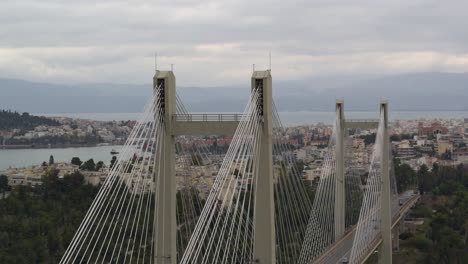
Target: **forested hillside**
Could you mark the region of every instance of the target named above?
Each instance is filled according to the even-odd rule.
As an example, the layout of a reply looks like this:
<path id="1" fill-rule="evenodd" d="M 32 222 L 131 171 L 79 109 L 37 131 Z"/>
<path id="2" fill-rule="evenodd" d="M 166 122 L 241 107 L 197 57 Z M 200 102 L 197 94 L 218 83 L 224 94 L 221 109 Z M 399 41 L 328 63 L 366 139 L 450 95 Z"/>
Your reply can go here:
<path id="1" fill-rule="evenodd" d="M 467 263 L 468 255 L 468 169 L 461 165 L 457 167 L 441 166 L 436 165 L 430 170 L 424 164 L 418 172 L 411 172 L 405 169 L 407 177 L 411 174 L 418 178 L 419 190 L 423 194 L 420 202 L 410 213 L 410 218 L 422 220 L 423 224 L 417 228 L 415 232 L 405 232 L 400 235 L 401 243 L 401 247 L 399 251 L 394 252 L 394 263 L 427 263 L 431 264 L 448 263 Z"/>
<path id="2" fill-rule="evenodd" d="M 58 126 L 61 124 L 57 121 L 49 118 L 39 116 L 35 116 L 28 114 L 30 113 L 25 112 L 21 114 L 17 112 L 9 110 L 0 110 L 0 130 L 15 129 L 19 129 L 30 130 L 37 126 L 42 125 L 54 126 Z"/>
<path id="3" fill-rule="evenodd" d="M 20 264 L 43 263 L 53 264 L 58 263 L 76 231 L 99 188 L 84 184 L 84 177 L 78 172 L 71 175 L 67 175 L 62 179 L 58 179 L 58 171 L 50 169 L 44 176 L 44 183 L 41 187 L 33 188 L 24 186 L 14 191 L 6 198 L 0 200 L 0 263 L 13 263 Z"/>

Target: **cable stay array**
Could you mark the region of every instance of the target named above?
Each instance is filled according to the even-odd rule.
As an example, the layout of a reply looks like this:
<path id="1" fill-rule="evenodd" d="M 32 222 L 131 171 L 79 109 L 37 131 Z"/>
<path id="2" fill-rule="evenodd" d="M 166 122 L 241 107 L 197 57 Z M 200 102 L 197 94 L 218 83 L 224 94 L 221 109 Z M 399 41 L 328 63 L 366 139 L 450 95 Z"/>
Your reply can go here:
<path id="1" fill-rule="evenodd" d="M 253 233 L 253 195 L 258 167 L 259 147 L 261 136 L 259 98 L 259 91 L 253 91 L 238 127 L 231 142 L 230 146 L 217 175 L 198 222 L 180 263 L 248 263 L 252 261 Z"/>
<path id="2" fill-rule="evenodd" d="M 310 213 L 312 206 L 310 191 L 303 181 L 302 172 L 298 168 L 295 161 L 294 152 L 290 144 L 286 144 L 286 135 L 274 103 L 273 104 L 273 151 L 274 173 L 274 191 L 275 213 L 275 224 L 277 251 L 276 253 L 277 263 L 297 263 L 304 238 Z"/>
<path id="3" fill-rule="evenodd" d="M 203 198 L 207 196 L 210 184 L 205 176 L 211 176 L 209 173 L 215 165 L 210 158 L 210 152 L 205 144 L 199 144 L 195 145 L 191 143 L 195 137 L 177 136 L 175 145 L 176 151 L 176 177 L 179 181 L 177 183 L 176 209 L 177 231 L 177 262 L 180 262 L 182 255 L 186 248 L 202 210 L 205 202 Z M 176 110 L 178 114 L 188 114 L 187 110 L 176 93 Z"/>
<path id="4" fill-rule="evenodd" d="M 159 212 L 157 196 L 154 191 L 159 189 L 163 176 L 164 149 L 163 138 L 165 133 L 162 110 L 161 90 L 159 86 L 146 105 L 143 113 L 135 125 L 128 139 L 120 152 L 116 162 L 110 171 L 91 206 L 62 258 L 60 263 L 153 263 L 155 258 L 155 243 L 165 243 L 162 241 L 154 241 L 155 233 L 160 222 L 157 216 Z M 209 183 L 204 181 L 203 177 L 194 177 L 206 174 L 205 169 L 214 166 L 209 158 L 208 151 L 205 145 L 198 145 L 184 144 L 184 138 L 177 138 L 176 143 L 177 213 L 177 251 L 183 253 L 204 205 L 202 189 L 208 190 Z M 178 99 L 177 104 L 177 111 L 181 113 L 187 113 L 182 103 Z"/>
<path id="5" fill-rule="evenodd" d="M 333 127 L 333 131 L 330 137 L 327 151 L 325 154 L 320 179 L 316 191 L 308 224 L 298 263 L 309 263 L 324 251 L 327 247 L 333 243 L 334 233 L 334 201 L 336 169 L 336 123 Z"/>
<path id="6" fill-rule="evenodd" d="M 164 130 L 161 120 L 164 116 L 158 111 L 160 107 L 158 98 L 159 94 L 155 93 L 146 106 L 144 111 L 131 133 L 120 153 L 117 160 L 106 179 L 66 251 L 60 263 L 102 263 L 149 262 L 152 258 L 154 246 L 153 233 L 157 224 L 154 220 L 154 216 L 158 209 L 155 205 L 154 189 L 160 182 L 160 172 L 157 168 L 161 161 L 158 155 L 161 151 L 162 145 L 162 137 Z"/>
<path id="7" fill-rule="evenodd" d="M 382 200 L 382 184 L 383 180 L 382 175 L 382 149 L 384 140 L 390 141 L 384 137 L 384 113 L 381 114 L 379 125 L 376 135 L 376 143 L 375 143 L 368 176 L 366 182 L 363 200 L 352 248 L 350 258 L 350 263 L 361 263 L 375 244 L 375 242 L 381 238 L 382 218 L 381 220 Z M 391 209 L 392 219 L 398 212 L 399 207 L 398 200 L 398 196 L 395 177 L 392 162 L 391 150 L 389 150 L 390 164 L 389 168 L 390 184 L 390 193 L 392 202 Z"/>
<path id="8" fill-rule="evenodd" d="M 346 230 L 357 224 L 358 220 L 363 197 L 363 190 L 362 173 L 355 165 L 355 159 L 354 154 L 355 150 L 353 146 L 353 138 L 349 136 L 349 132 L 350 131 L 346 130 L 345 139 L 345 224 Z"/>
<path id="9" fill-rule="evenodd" d="M 334 227 L 335 213 L 335 201 L 337 169 L 337 159 L 336 155 L 337 147 L 337 130 L 339 119 L 337 112 L 336 120 L 329 141 L 327 151 L 325 154 L 320 177 L 307 226 L 305 237 L 300 253 L 300 256 L 297 263 L 305 264 L 311 262 L 327 250 L 335 241 Z M 353 152 L 352 139 L 349 135 L 348 129 L 344 135 L 345 141 L 344 152 L 344 159 L 345 169 L 344 173 L 345 185 L 345 224 L 346 230 L 357 223 L 361 206 L 363 194 L 363 187 L 361 178 L 361 174 L 353 165 Z"/>

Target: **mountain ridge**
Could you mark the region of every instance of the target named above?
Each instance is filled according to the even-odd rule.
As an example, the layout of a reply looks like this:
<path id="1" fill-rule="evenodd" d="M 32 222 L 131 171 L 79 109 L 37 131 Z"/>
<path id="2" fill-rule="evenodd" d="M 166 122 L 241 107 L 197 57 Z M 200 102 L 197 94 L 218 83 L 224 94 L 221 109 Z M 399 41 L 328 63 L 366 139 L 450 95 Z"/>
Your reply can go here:
<path id="1" fill-rule="evenodd" d="M 362 77 L 342 77 L 312 78 L 304 80 L 273 80 L 274 96 L 279 111 L 334 111 L 334 101 L 342 97 L 345 101 L 345 106 L 347 111 L 374 111 L 382 97 L 389 101 L 391 111 L 463 111 L 468 110 L 468 73 L 452 73 L 426 72 L 384 76 Z M 123 84 L 101 83 L 73 84 L 60 84 L 5 78 L 0 78 L 0 108 L 16 110 L 22 112 L 61 113 L 108 112 L 140 112 L 151 93 L 151 84 Z M 248 99 L 250 88 L 239 85 L 230 85 L 215 87 L 178 87 L 178 93 L 184 103 L 190 111 L 203 112 L 237 112 L 242 111 Z"/>

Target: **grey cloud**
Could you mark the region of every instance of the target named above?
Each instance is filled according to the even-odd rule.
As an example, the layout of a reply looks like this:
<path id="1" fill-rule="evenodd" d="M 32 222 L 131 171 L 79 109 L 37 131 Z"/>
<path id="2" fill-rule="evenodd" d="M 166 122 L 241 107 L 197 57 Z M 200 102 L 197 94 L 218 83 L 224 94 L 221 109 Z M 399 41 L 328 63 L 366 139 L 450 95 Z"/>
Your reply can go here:
<path id="1" fill-rule="evenodd" d="M 265 63 L 268 50 L 272 50 L 280 78 L 304 78 L 320 74 L 367 73 L 417 71 L 436 69 L 451 71 L 468 71 L 468 63 L 463 59 L 451 64 L 457 57 L 464 58 L 468 52 L 468 34 L 463 34 L 468 25 L 465 15 L 468 5 L 466 1 L 388 1 L 359 0 L 355 1 L 251 1 L 243 0 L 221 1 L 111 1 L 7 0 L 0 3 L 0 56 L 0 76 L 55 81 L 111 81 L 104 78 L 125 82 L 136 82 L 152 71 L 153 54 L 156 49 L 161 55 L 161 64 L 175 63 L 188 83 L 207 84 L 217 84 L 221 82 L 231 82 L 249 70 L 251 63 Z M 432 60 L 426 57 L 423 65 L 415 54 L 425 53 L 438 57 Z M 212 81 L 200 76 L 198 71 L 211 72 Z M 23 64 L 8 68 L 11 62 Z M 401 61 L 407 54 L 406 63 Z"/>

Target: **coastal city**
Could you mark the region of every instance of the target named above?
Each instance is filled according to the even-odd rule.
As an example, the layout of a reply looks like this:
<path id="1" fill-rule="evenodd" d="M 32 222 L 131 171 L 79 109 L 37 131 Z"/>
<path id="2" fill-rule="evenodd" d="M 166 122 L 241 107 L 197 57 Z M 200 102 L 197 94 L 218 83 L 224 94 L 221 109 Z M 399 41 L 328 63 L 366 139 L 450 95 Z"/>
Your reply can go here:
<path id="1" fill-rule="evenodd" d="M 81 119 L 74 119 L 67 117 L 57 117 L 52 119 L 58 123 L 51 125 L 44 124 L 33 127 L 21 128 L 8 128 L 0 126 L 0 149 L 34 148 L 35 147 L 41 148 L 48 147 L 67 147 L 91 146 L 99 144 L 114 144 L 118 145 L 124 143 L 136 121 L 101 121 Z"/>
<path id="2" fill-rule="evenodd" d="M 459 165 L 468 165 L 468 117 L 467 119 L 399 120 L 391 122 L 390 134 L 392 153 L 401 163 L 408 164 L 413 170 L 418 171 L 423 165 L 430 169 L 435 164 L 455 167 Z M 22 132 L 17 129 L 0 131 L 3 138 L 3 148 L 29 147 L 33 146 L 50 148 L 50 144 L 46 145 L 49 139 L 59 137 L 63 143 L 52 146 L 74 147 L 104 144 L 114 146 L 117 150 L 125 142 L 135 122 L 131 121 L 100 121 L 55 117 L 60 125 L 54 126 L 40 125 L 31 130 Z M 314 125 L 305 125 L 285 128 L 282 141 L 290 146 L 290 151 L 282 153 L 283 157 L 275 157 L 279 159 L 291 159 L 295 162 L 299 162 L 304 180 L 311 182 L 317 182 L 322 174 L 323 161 L 328 149 L 330 138 L 333 133 L 333 125 L 319 123 Z M 109 153 L 109 160 L 92 160 L 96 163 L 101 162 L 103 166 L 88 168 L 82 164 L 86 161 L 81 161 L 79 156 L 76 161 L 49 162 L 49 157 L 44 157 L 43 163 L 18 168 L 14 167 L 0 168 L 0 175 L 7 176 L 9 185 L 13 188 L 19 185 L 28 185 L 33 186 L 42 184 L 42 176 L 46 170 L 52 168 L 59 171 L 60 177 L 77 172 L 82 173 L 86 183 L 94 185 L 102 184 L 108 174 L 112 157 L 119 153 Z M 353 169 L 364 173 L 369 170 L 375 139 L 376 129 L 358 129 L 351 131 L 347 143 L 347 150 Z M 211 147 L 216 144 L 216 153 L 210 153 L 217 166 L 208 166 L 203 169 L 203 177 L 209 176 L 200 187 L 204 190 L 207 195 L 219 167 L 232 139 L 228 137 L 213 136 L 201 138 L 188 138 L 181 136 L 178 141 L 184 145 L 192 144 Z M 11 144 L 10 143 L 27 142 L 27 145 Z M 80 143 L 76 145 L 69 143 L 74 141 Z M 92 143 L 85 140 L 93 139 Z M 71 141 L 64 141 L 65 137 Z M 183 168 L 179 168 L 181 174 Z"/>

